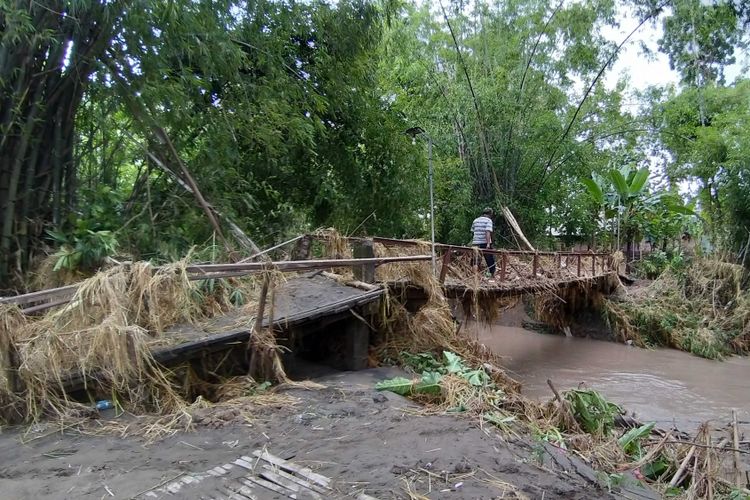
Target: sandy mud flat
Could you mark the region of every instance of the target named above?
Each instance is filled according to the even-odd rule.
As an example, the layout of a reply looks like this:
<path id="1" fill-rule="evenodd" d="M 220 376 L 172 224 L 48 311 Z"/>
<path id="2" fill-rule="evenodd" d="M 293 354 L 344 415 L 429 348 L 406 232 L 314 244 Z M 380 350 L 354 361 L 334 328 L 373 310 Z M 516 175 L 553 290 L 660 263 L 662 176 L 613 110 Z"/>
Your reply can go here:
<path id="1" fill-rule="evenodd" d="M 475 422 L 454 415 L 424 415 L 423 408 L 393 393 L 380 393 L 373 390 L 375 381 L 394 375 L 393 369 L 377 369 L 354 373 L 339 373 L 320 380 L 327 388 L 316 390 L 290 389 L 287 394 L 298 399 L 296 404 L 283 407 L 255 409 L 251 421 L 243 417 L 244 408 L 198 414 L 195 429 L 147 446 L 136 438 L 99 437 L 71 433 L 29 432 L 21 442 L 21 429 L 5 431 L 0 437 L 0 480 L 4 499 L 201 498 L 225 498 L 233 476 L 213 477 L 198 484 L 187 484 L 174 494 L 164 490 L 164 485 L 183 476 L 197 475 L 262 449 L 333 479 L 326 498 L 355 498 L 362 492 L 379 499 L 409 498 L 409 492 L 436 499 L 520 498 L 569 499 L 620 498 L 659 498 L 652 493 L 633 485 L 609 492 L 602 478 L 577 458 L 548 445 L 525 438 L 501 438 L 494 428 L 481 429 Z M 280 494 L 257 487 L 256 498 L 285 498 Z"/>

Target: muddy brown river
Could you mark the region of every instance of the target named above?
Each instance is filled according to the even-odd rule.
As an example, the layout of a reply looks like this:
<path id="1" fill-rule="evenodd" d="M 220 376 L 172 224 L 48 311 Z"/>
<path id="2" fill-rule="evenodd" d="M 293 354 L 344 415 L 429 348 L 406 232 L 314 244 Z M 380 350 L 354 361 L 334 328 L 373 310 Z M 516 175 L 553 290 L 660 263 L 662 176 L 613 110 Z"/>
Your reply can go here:
<path id="1" fill-rule="evenodd" d="M 633 410 L 642 421 L 655 421 L 662 427 L 674 424 L 682 430 L 694 430 L 703 421 L 712 420 L 714 424 L 723 424 L 731 420 L 731 409 L 737 409 L 739 418 L 744 421 L 750 420 L 750 358 L 735 357 L 720 361 L 702 359 L 680 351 L 668 349 L 645 349 L 604 341 L 542 334 L 516 327 L 494 325 L 487 327 L 472 325 L 468 330 L 488 347 L 505 358 L 504 367 L 524 384 L 524 394 L 544 401 L 552 396 L 546 382 L 549 377 L 560 390 L 576 387 L 582 382 L 629 410 Z"/>

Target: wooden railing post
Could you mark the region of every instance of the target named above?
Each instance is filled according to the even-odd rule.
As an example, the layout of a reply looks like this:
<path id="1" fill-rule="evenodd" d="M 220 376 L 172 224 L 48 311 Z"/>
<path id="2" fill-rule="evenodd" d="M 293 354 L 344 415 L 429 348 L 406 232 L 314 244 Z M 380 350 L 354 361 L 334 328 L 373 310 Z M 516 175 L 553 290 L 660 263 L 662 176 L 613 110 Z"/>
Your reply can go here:
<path id="1" fill-rule="evenodd" d="M 536 279 L 538 268 L 538 254 L 534 253 L 533 257 L 532 266 L 532 277 Z"/>
<path id="2" fill-rule="evenodd" d="M 580 277 L 581 275 L 581 253 L 577 254 L 577 276 Z"/>
<path id="3" fill-rule="evenodd" d="M 446 249 L 443 255 L 439 278 L 439 283 L 444 284 L 452 257 L 452 250 Z"/>
<path id="4" fill-rule="evenodd" d="M 501 254 L 500 276 L 499 281 L 502 282 L 505 278 L 506 274 L 507 260 L 507 256 L 506 252 Z"/>
<path id="5" fill-rule="evenodd" d="M 364 265 L 352 267 L 354 278 L 365 283 L 375 283 L 375 267 L 374 263 L 369 263 Z M 375 258 L 373 240 L 363 240 L 354 244 L 352 248 L 353 257 L 356 259 L 369 258 Z"/>
<path id="6" fill-rule="evenodd" d="M 591 267 L 592 273 L 592 277 L 595 276 L 596 276 L 596 255 L 594 254 L 592 254 L 592 269 Z"/>

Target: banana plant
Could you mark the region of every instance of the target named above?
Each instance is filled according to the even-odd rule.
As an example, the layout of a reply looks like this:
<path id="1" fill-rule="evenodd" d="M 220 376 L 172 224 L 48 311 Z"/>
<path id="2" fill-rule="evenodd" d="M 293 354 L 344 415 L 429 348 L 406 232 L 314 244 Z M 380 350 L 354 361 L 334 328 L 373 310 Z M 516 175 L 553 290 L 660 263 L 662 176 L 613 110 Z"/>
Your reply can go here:
<path id="1" fill-rule="evenodd" d="M 696 215 L 691 206 L 686 206 L 681 198 L 676 193 L 650 193 L 648 189 L 649 170 L 645 168 L 637 169 L 627 165 L 619 168 L 611 168 L 604 176 L 593 173 L 591 178 L 582 179 L 583 184 L 597 207 L 598 214 L 603 214 L 606 227 L 606 221 L 616 217 L 617 221 L 615 229 L 618 249 L 620 244 L 620 234 L 624 234 L 629 256 L 632 252 L 633 244 L 644 232 L 646 226 L 654 226 L 648 222 L 662 215 Z"/>
<path id="2" fill-rule="evenodd" d="M 646 186 L 650 171 L 646 168 L 635 170 L 628 166 L 624 166 L 619 169 L 613 169 L 608 172 L 618 200 L 617 205 L 617 238 L 619 247 L 621 227 L 624 230 L 628 247 L 628 254 L 630 254 L 637 231 L 637 225 L 631 224 L 632 218 L 636 216 L 639 205 L 648 204 L 652 201 L 643 199 L 647 195 Z"/>
<path id="3" fill-rule="evenodd" d="M 595 203 L 595 217 L 598 221 L 601 218 L 606 229 L 606 222 L 611 216 L 608 212 L 608 191 L 609 185 L 608 180 L 594 171 L 591 178 L 583 178 L 582 182 L 590 196 Z M 595 234 L 592 234 L 592 247 L 595 247 Z"/>
<path id="4" fill-rule="evenodd" d="M 649 171 L 646 167 L 636 170 L 632 170 L 628 165 L 619 169 L 613 169 L 609 171 L 609 176 L 616 191 L 622 202 L 626 204 L 632 200 L 636 199 L 642 195 L 645 191 L 646 185 L 649 175 Z"/>

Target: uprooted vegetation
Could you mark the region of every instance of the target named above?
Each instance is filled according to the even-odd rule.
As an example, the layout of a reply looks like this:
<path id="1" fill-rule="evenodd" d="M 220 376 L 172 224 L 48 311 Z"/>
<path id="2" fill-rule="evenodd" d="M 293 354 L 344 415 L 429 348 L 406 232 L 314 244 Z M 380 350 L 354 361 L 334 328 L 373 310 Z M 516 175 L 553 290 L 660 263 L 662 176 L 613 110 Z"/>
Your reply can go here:
<path id="1" fill-rule="evenodd" d="M 40 316 L 26 315 L 17 306 L 3 306 L 0 339 L 0 424 L 6 424 L 50 419 L 66 423 L 88 419 L 96 414 L 93 403 L 104 398 L 113 401 L 118 411 L 140 416 L 150 415 L 159 421 L 159 428 L 146 426 L 149 439 L 174 430 L 190 428 L 194 410 L 239 397 L 269 396 L 260 381 L 287 382 L 274 333 L 255 320 L 260 316 L 273 323 L 275 287 L 286 278 L 282 272 L 266 271 L 260 277 L 196 279 L 187 273 L 187 261 L 157 268 L 147 263 L 117 265 L 79 283 L 70 299 L 52 307 Z M 476 361 L 492 359 L 492 354 L 460 334 L 428 262 L 406 262 L 378 268 L 379 280 L 405 279 L 425 289 L 429 303 L 412 313 L 395 297 L 386 297 L 377 320 L 378 334 L 372 338 L 370 362 L 373 366 L 401 351 L 450 350 Z M 180 341 L 180 335 L 168 331 L 175 326 L 188 325 L 207 330 L 208 318 L 231 310 L 243 325 L 255 325 L 245 352 L 236 357 L 218 353 L 216 359 L 204 357 L 199 364 L 189 362 L 167 368 L 156 361 L 153 353 Z M 226 377 L 216 373 L 218 367 L 231 363 L 249 378 Z M 347 245 L 333 241 L 324 251 L 328 257 L 349 253 Z M 378 247 L 379 256 L 389 251 Z M 221 390 L 229 386 L 236 387 L 233 391 Z M 258 305 L 266 301 L 265 312 Z M 420 245 L 414 252 L 425 251 Z"/>
<path id="2" fill-rule="evenodd" d="M 168 328 L 176 324 L 195 324 L 236 304 L 238 295 L 249 298 L 255 287 L 253 280 L 242 282 L 190 281 L 185 271 L 186 261 L 171 265 L 156 268 L 144 262 L 111 267 L 80 283 L 70 301 L 37 317 L 24 315 L 17 306 L 3 306 L 0 334 L 2 354 L 0 358 L 0 420 L 3 424 L 35 421 L 41 418 L 56 418 L 67 422 L 92 415 L 92 402 L 97 399 L 110 399 L 122 410 L 138 415 L 149 414 L 171 418 L 172 427 L 187 426 L 190 422 L 188 407 L 197 401 L 186 396 L 196 392 L 195 387 L 207 383 L 190 377 L 192 368 L 188 365 L 165 369 L 154 360 L 153 351 L 175 340 L 163 335 Z M 74 397 L 68 391 L 77 385 L 82 387 Z"/>
<path id="3" fill-rule="evenodd" d="M 556 397 L 544 405 L 526 399 L 503 379 L 497 380 L 491 364 L 478 365 L 451 352 L 445 351 L 439 356 L 431 352 L 417 353 L 402 352 L 398 361 L 415 373 L 413 378 L 398 377 L 380 382 L 374 387 L 378 390 L 394 392 L 411 398 L 423 404 L 423 414 L 446 413 L 471 419 L 486 429 L 493 429 L 501 435 L 532 435 L 541 443 L 548 443 L 558 450 L 581 458 L 599 472 L 601 486 L 612 489 L 628 481 L 648 483 L 666 496 L 689 498 L 745 498 L 750 492 L 734 483 L 738 463 L 731 465 L 732 449 L 731 438 L 718 435 L 704 423 L 692 439 L 679 431 L 657 429 L 654 423 L 641 423 L 630 417 L 618 406 L 591 389 L 575 389 L 559 394 L 550 382 Z"/>
<path id="4" fill-rule="evenodd" d="M 90 419 L 94 399 L 107 398 L 136 419 L 136 423 L 114 420 L 95 428 L 79 426 L 84 432 L 117 432 L 121 435 L 141 435 L 150 440 L 196 425 L 216 426 L 227 420 L 250 418 L 248 407 L 293 404 L 295 399 L 259 381 L 263 378 L 206 376 L 208 371 L 189 365 L 167 369 L 156 362 L 152 350 L 168 342 L 163 330 L 176 323 L 196 323 L 236 305 L 236 296 L 243 296 L 246 323 L 253 325 L 264 283 L 270 288 L 267 313 L 273 315 L 273 288 L 282 273 L 265 273 L 261 279 L 246 278 L 229 286 L 225 280 L 189 280 L 183 262 L 157 269 L 141 263 L 107 269 L 81 284 L 70 302 L 34 319 L 25 316 L 16 308 L 5 308 L 2 317 L 2 422 L 33 421 L 50 416 L 65 424 Z M 623 431 L 617 424 L 623 418 L 621 409 L 590 389 L 568 391 L 544 405 L 522 397 L 519 384 L 503 371 L 495 354 L 461 332 L 428 262 L 396 263 L 378 269 L 380 279 L 405 278 L 425 291 L 426 303 L 410 311 L 396 296 L 387 296 L 382 302 L 370 348 L 370 365 L 394 363 L 409 367 L 418 374 L 415 380 L 404 379 L 387 381 L 378 388 L 395 391 L 421 401 L 424 412 L 461 414 L 502 433 L 531 436 L 583 458 L 606 475 L 606 483 L 618 482 L 625 473 L 649 481 L 666 491 L 671 483 L 692 495 L 731 490 L 717 470 L 726 451 L 724 443 L 713 444 L 711 434 L 705 429 L 691 442 L 685 436 L 655 430 L 652 425 L 635 424 Z M 273 333 L 263 328 L 248 346 L 284 386 L 285 379 Z M 71 376 L 87 381 L 83 392 L 75 397 L 64 390 Z M 340 242 L 326 250 L 339 255 L 347 250 Z M 499 303 L 471 301 L 481 308 L 497 308 Z M 679 465 L 693 459 L 690 472 Z M 375 248 L 379 255 L 399 250 Z M 424 254 L 423 245 L 411 251 Z"/>
<path id="5" fill-rule="evenodd" d="M 630 340 L 641 346 L 667 346 L 690 352 L 706 358 L 717 358 L 731 354 L 746 354 L 750 349 L 750 278 L 746 269 L 738 265 L 711 258 L 699 258 L 684 267 L 670 267 L 657 279 L 643 289 L 633 291 L 623 296 L 605 301 L 604 306 L 607 317 L 614 332 L 623 341 Z"/>

